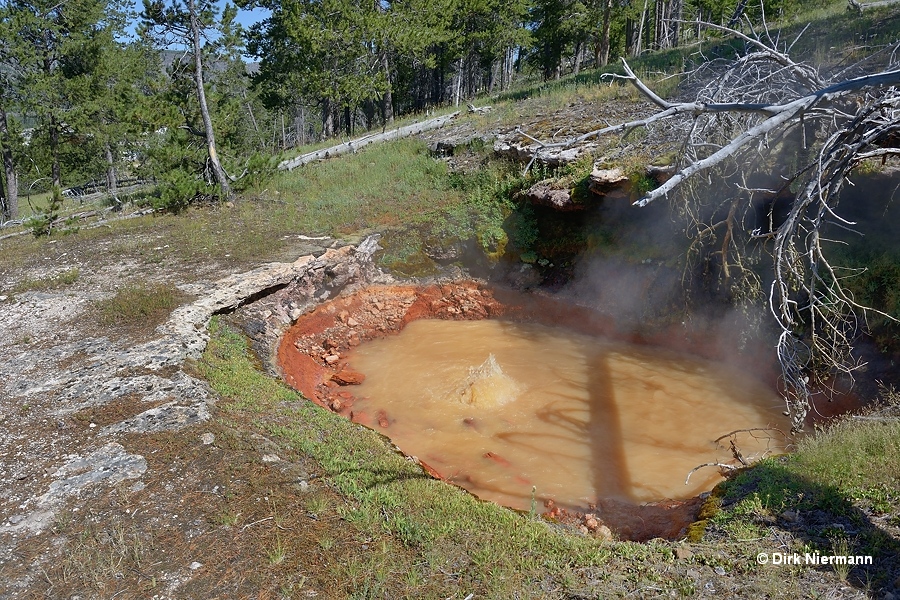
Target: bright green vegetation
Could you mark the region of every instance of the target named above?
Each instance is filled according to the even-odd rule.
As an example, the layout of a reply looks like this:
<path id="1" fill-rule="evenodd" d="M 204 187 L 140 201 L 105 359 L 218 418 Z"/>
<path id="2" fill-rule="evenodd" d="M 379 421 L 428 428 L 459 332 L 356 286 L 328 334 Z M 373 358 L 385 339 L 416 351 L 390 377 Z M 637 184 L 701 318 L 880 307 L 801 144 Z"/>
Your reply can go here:
<path id="1" fill-rule="evenodd" d="M 866 585 L 892 585 L 884 569 L 900 560 L 900 541 L 884 529 L 886 525 L 895 531 L 900 522 L 900 422 L 896 418 L 864 417 L 860 419 L 849 418 L 801 440 L 795 452 L 788 455 L 766 459 L 721 485 L 713 501 L 715 505 L 725 507 L 722 511 L 708 510 L 705 516 L 724 539 L 752 541 L 768 540 L 770 528 L 777 523 L 795 529 L 798 540 L 795 547 L 785 552 L 811 552 L 873 556 L 877 564 L 874 569 L 852 571 L 855 580 Z M 847 565 L 835 565 L 835 570 L 841 579 L 846 579 L 851 572 Z"/>
<path id="2" fill-rule="evenodd" d="M 826 510 L 838 516 L 854 517 L 850 501 L 864 502 L 876 515 L 891 512 L 900 502 L 900 422 L 890 420 L 870 422 L 849 419 L 838 423 L 825 433 L 821 432 L 801 440 L 796 451 L 786 456 L 768 459 L 725 484 L 724 502 L 737 501 L 729 515 L 722 518 L 725 523 L 736 516 L 765 514 L 777 516 L 788 510 Z"/>

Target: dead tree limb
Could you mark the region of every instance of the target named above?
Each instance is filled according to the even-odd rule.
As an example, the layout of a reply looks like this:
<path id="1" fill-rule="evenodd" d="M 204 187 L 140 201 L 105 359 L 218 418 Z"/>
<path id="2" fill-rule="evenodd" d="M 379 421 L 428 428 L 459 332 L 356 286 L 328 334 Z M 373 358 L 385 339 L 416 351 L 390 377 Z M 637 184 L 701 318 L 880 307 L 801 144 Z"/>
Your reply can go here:
<path id="1" fill-rule="evenodd" d="M 688 486 L 690 478 L 693 474 L 703 468 L 710 467 L 717 467 L 723 471 L 732 471 L 737 469 L 738 467 L 726 463 L 713 462 L 702 464 L 695 467 L 689 472 L 687 476 L 684 484 Z"/>
<path id="2" fill-rule="evenodd" d="M 706 25 L 745 41 L 745 54 L 730 61 L 709 61 L 694 71 L 681 88 L 694 88 L 694 101 L 668 101 L 656 94 L 623 62 L 625 75 L 609 75 L 628 81 L 660 109 L 646 118 L 601 128 L 560 142 L 533 141 L 534 161 L 543 154 L 577 146 L 598 137 L 670 120 L 683 131 L 682 157 L 675 175 L 634 203 L 640 207 L 678 192 L 686 211 L 695 213 L 695 241 L 712 244 L 724 222 L 727 232 L 717 248 L 728 275 L 752 241 L 763 242 L 772 259 L 773 271 L 768 291 L 768 306 L 780 330 L 776 350 L 782 373 L 782 393 L 794 430 L 801 429 L 810 407 L 811 378 L 841 374 L 852 380 L 853 371 L 860 366 L 851 356 L 852 344 L 861 327 L 861 317 L 874 309 L 858 304 L 841 283 L 850 274 L 831 263 L 822 246 L 830 241 L 821 234 L 829 226 L 854 231 L 855 224 L 839 215 L 836 204 L 852 170 L 865 160 L 900 156 L 900 43 L 888 51 L 873 54 L 882 64 L 874 65 L 874 58 L 838 72 L 839 79 L 830 79 L 810 65 L 794 61 L 789 55 L 791 45 L 779 50 L 766 29 L 767 41 L 710 22 Z M 746 215 L 754 201 L 781 195 L 791 200 L 786 215 L 775 220 L 770 208 L 769 227 L 739 232 L 735 213 L 717 217 L 738 198 Z M 754 166 L 778 186 L 731 185 L 729 179 L 745 179 Z M 731 197 L 720 184 L 714 195 L 703 191 L 702 183 L 687 185 L 702 173 L 729 183 Z M 689 207 L 701 199 L 716 225 L 705 225 L 700 211 Z M 748 270 L 748 277 L 756 277 L 756 296 L 763 296 L 760 279 Z M 798 166 L 790 172 L 784 172 L 791 161 Z M 778 159 L 785 152 L 792 161 Z"/>
<path id="3" fill-rule="evenodd" d="M 377 134 L 371 134 L 327 148 L 307 153 L 294 158 L 284 161 L 278 165 L 278 170 L 290 170 L 309 163 L 335 156 L 352 153 L 367 145 L 408 137 L 427 131 L 444 127 L 459 115 L 459 111 L 447 115 L 439 116 L 425 121 L 408 125 Z"/>

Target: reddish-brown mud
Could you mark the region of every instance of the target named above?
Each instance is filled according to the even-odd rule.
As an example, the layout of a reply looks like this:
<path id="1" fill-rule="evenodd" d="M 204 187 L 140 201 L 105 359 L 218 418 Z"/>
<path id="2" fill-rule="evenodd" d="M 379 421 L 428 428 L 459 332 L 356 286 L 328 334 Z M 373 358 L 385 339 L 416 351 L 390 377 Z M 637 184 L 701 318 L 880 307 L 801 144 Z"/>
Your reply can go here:
<path id="1" fill-rule="evenodd" d="M 353 371 L 344 358 L 345 353 L 362 342 L 398 332 L 409 322 L 424 318 L 471 320 L 503 315 L 511 310 L 496 299 L 491 291 L 476 282 L 461 282 L 449 284 L 422 286 L 395 286 L 373 287 L 321 305 L 300 318 L 284 336 L 278 348 L 278 363 L 286 381 L 314 402 L 366 425 L 376 422 L 389 422 L 388 415 L 369 415 L 353 411 L 354 397 L 350 387 L 361 382 L 364 375 Z"/>

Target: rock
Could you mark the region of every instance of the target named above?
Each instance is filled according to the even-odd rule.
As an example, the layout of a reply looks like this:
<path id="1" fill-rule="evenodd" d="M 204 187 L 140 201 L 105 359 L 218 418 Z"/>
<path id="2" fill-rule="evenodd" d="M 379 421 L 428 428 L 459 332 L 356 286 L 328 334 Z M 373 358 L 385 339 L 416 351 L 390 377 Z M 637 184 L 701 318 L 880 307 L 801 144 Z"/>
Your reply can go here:
<path id="1" fill-rule="evenodd" d="M 525 142 L 517 132 L 499 137 L 493 146 L 494 153 L 522 162 L 529 162 L 534 157 L 536 162 L 553 167 L 564 165 L 578 160 L 586 154 L 591 154 L 598 145 L 594 142 L 586 142 L 578 146 L 570 148 L 560 148 L 544 149 L 539 152 L 540 146 L 535 143 Z"/>
<path id="2" fill-rule="evenodd" d="M 612 541 L 613 537 L 612 531 L 605 525 L 600 525 L 594 533 L 598 537 L 605 541 Z"/>
<path id="3" fill-rule="evenodd" d="M 263 463 L 273 463 L 280 462 L 280 457 L 274 454 L 264 454 L 261 459 Z"/>
<path id="4" fill-rule="evenodd" d="M 507 468 L 511 467 L 511 463 L 502 457 L 493 452 L 487 451 L 489 452 L 484 453 L 483 457 L 488 459 L 503 467 Z"/>
<path id="5" fill-rule="evenodd" d="M 325 362 L 330 365 L 330 364 L 334 364 L 336 362 L 341 358 L 338 354 L 331 354 L 324 356 L 324 358 Z"/>
<path id="6" fill-rule="evenodd" d="M 347 325 L 352 328 L 352 327 L 356 327 L 360 324 L 353 317 L 349 317 L 346 322 Z"/>
<path id="7" fill-rule="evenodd" d="M 660 184 L 664 183 L 670 179 L 675 174 L 676 170 L 675 165 L 656 166 L 652 165 L 647 167 L 646 174 Z"/>
<path id="8" fill-rule="evenodd" d="M 570 211 L 583 210 L 586 205 L 572 201 L 571 189 L 565 188 L 563 189 L 554 187 L 554 180 L 544 180 L 533 185 L 525 194 L 529 201 L 536 205 L 549 207 L 561 211 Z"/>
<path id="9" fill-rule="evenodd" d="M 215 439 L 214 433 L 206 432 L 200 436 L 201 442 L 205 445 L 209 445 L 213 443 Z"/>
<path id="10" fill-rule="evenodd" d="M 796 523 L 799 519 L 799 513 L 796 511 L 789 510 L 785 511 L 780 515 L 783 520 L 789 523 Z"/>
<path id="11" fill-rule="evenodd" d="M 201 563 L 194 561 L 189 565 L 189 569 L 193 571 L 195 571 L 199 569 L 203 566 L 202 563 Z M 227 203 L 230 204 L 232 203 Z"/>
<path id="12" fill-rule="evenodd" d="M 389 421 L 386 412 L 382 410 L 379 410 L 376 416 L 377 421 L 379 426 L 383 428 L 389 428 Z"/>
<path id="13" fill-rule="evenodd" d="M 446 137 L 430 143 L 428 147 L 431 154 L 440 157 L 448 157 L 456 155 L 459 148 L 465 149 L 475 142 L 486 145 L 493 143 L 494 139 L 493 135 L 489 133 L 480 133 L 476 132 L 474 133 Z M 473 112 L 487 112 L 491 107 L 475 107 Z"/>
<path id="14" fill-rule="evenodd" d="M 360 385 L 366 378 L 364 374 L 355 371 L 346 366 L 342 369 L 331 376 L 331 380 L 336 382 L 340 385 Z"/>
<path id="15" fill-rule="evenodd" d="M 686 560 L 691 559 L 693 555 L 692 551 L 689 548 L 682 546 L 675 548 L 675 557 L 680 560 Z"/>
<path id="16" fill-rule="evenodd" d="M 600 196 L 608 196 L 611 192 L 626 189 L 630 185 L 630 181 L 621 168 L 617 167 L 610 169 L 605 169 L 595 166 L 589 177 L 589 188 L 591 192 Z"/>
<path id="17" fill-rule="evenodd" d="M 590 175 L 590 180 L 592 184 L 601 185 L 614 185 L 626 182 L 628 178 L 620 167 L 615 167 L 611 169 L 605 169 L 595 166 Z"/>

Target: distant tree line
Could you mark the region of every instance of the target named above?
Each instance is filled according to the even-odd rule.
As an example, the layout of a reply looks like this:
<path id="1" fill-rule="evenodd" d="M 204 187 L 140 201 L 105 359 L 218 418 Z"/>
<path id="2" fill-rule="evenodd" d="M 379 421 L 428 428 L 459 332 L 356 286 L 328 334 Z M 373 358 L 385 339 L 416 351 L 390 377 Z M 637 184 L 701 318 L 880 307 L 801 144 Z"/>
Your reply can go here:
<path id="1" fill-rule="evenodd" d="M 479 94 L 508 90 L 516 79 L 529 74 L 551 79 L 589 67 L 602 67 L 616 57 L 678 46 L 704 33 L 696 20 L 731 25 L 745 17 L 786 18 L 800 8 L 801 0 L 555 0 L 238 0 L 239 8 L 267 8 L 271 16 L 243 31 L 234 21 L 237 9 L 229 3 L 221 11 L 212 0 L 145 0 L 141 14 L 129 13 L 129 3 L 119 0 L 0 0 L 0 221 L 18 218 L 21 195 L 101 180 L 115 200 L 121 177 L 152 179 L 160 183 L 159 203 L 173 209 L 199 197 L 227 197 L 281 150 L 325 137 L 389 125 L 396 116 L 462 102 Z M 257 59 L 259 68 L 248 69 L 246 56 Z"/>

